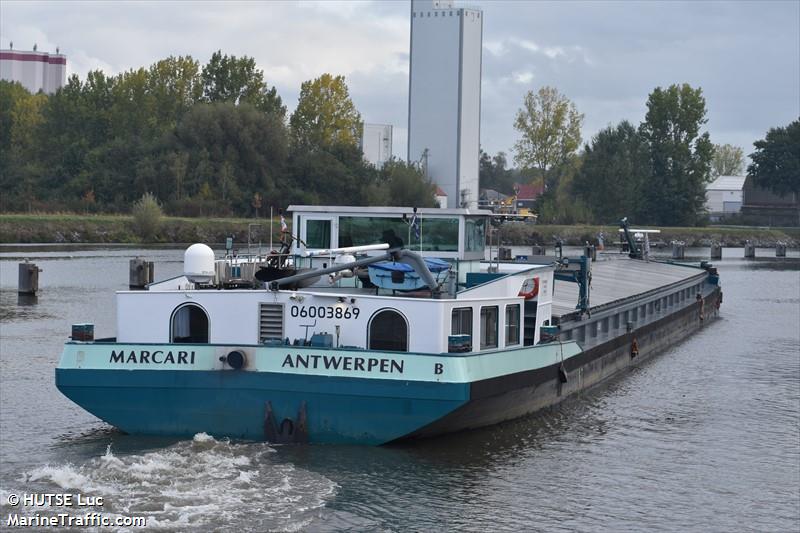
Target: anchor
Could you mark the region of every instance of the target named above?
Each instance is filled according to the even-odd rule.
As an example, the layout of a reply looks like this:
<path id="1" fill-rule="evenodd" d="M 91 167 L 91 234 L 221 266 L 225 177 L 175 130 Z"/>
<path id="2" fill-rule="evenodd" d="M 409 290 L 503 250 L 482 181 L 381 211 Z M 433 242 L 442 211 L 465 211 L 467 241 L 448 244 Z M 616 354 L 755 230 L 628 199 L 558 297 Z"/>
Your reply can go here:
<path id="1" fill-rule="evenodd" d="M 285 418 L 278 423 L 273 410 L 271 402 L 267 401 L 265 406 L 264 433 L 265 438 L 268 442 L 276 444 L 301 443 L 308 443 L 308 433 L 306 411 L 306 401 L 301 403 L 296 419 Z"/>

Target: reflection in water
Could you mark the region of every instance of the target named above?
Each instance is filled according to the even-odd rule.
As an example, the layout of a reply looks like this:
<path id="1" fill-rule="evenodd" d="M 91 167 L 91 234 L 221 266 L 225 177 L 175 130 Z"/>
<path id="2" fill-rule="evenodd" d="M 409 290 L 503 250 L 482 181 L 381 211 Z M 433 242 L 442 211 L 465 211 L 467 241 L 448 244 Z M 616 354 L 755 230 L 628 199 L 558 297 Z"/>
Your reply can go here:
<path id="1" fill-rule="evenodd" d="M 17 306 L 35 306 L 38 302 L 38 296 L 34 294 L 26 294 L 18 293 L 17 302 Z"/>
<path id="2" fill-rule="evenodd" d="M 137 255 L 156 261 L 156 277 L 165 278 L 180 273 L 183 249 L 93 249 L 48 247 L 41 251 L 0 249 L 0 512 L 9 513 L 4 496 L 11 491 L 88 492 L 107 497 L 110 513 L 145 514 L 163 531 L 198 529 L 351 531 L 490 530 L 528 531 L 577 530 L 796 530 L 800 519 L 797 503 L 800 486 L 800 263 L 797 257 L 744 260 L 726 248 L 725 259 L 718 261 L 725 297 L 720 318 L 663 354 L 599 387 L 530 417 L 493 427 L 422 441 L 375 448 L 340 446 L 272 446 L 262 443 L 234 442 L 200 435 L 191 440 L 128 436 L 90 416 L 61 396 L 53 386 L 53 369 L 72 323 L 92 322 L 99 337 L 115 334 L 114 291 L 127 289 L 129 258 Z M 20 305 L 12 256 L 25 255 L 46 267 L 36 305 Z M 686 252 L 703 260 L 707 252 Z"/>

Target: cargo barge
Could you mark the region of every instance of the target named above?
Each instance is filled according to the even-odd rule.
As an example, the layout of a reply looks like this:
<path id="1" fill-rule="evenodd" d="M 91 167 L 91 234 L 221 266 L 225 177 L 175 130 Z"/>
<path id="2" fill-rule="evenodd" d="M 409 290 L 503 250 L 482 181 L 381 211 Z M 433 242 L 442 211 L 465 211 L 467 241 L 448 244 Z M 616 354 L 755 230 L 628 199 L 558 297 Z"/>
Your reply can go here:
<path id="1" fill-rule="evenodd" d="M 492 213 L 478 210 L 292 206 L 294 234 L 286 233 L 281 249 L 264 256 L 225 255 L 218 258 L 206 245 L 196 244 L 186 250 L 183 275 L 147 285 L 146 290 L 117 292 L 117 337 L 98 339 L 82 325 L 65 346 L 55 374 L 57 388 L 76 404 L 122 431 L 136 434 L 189 436 L 202 431 L 216 436 L 284 443 L 343 443 L 377 445 L 492 425 L 530 414 L 600 382 L 684 339 L 717 315 L 722 298 L 717 272 L 711 265 L 684 265 L 647 260 L 631 238 L 631 254 L 593 262 L 589 256 L 487 262 L 486 239 Z"/>

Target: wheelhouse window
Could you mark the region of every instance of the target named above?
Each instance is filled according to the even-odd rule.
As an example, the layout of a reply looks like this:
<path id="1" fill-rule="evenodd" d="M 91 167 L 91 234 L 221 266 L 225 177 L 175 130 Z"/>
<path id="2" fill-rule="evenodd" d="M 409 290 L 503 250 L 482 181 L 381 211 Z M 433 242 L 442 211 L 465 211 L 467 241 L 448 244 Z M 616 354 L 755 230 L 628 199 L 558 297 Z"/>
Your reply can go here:
<path id="1" fill-rule="evenodd" d="M 306 247 L 310 249 L 327 249 L 331 247 L 331 220 L 316 220 L 310 219 L 306 221 Z"/>
<path id="2" fill-rule="evenodd" d="M 195 344 L 204 344 L 209 342 L 209 320 L 207 314 L 200 306 L 193 304 L 186 304 L 179 307 L 174 311 L 171 319 L 170 336 L 170 342 L 176 343 Z"/>
<path id="3" fill-rule="evenodd" d="M 339 246 L 355 246 L 368 245 L 387 242 L 392 246 L 405 246 L 416 251 L 435 251 L 458 252 L 458 218 L 428 218 L 418 217 L 415 228 L 411 226 L 411 219 L 404 220 L 399 217 L 371 217 L 339 216 L 338 238 Z"/>
<path id="4" fill-rule="evenodd" d="M 484 217 L 465 217 L 465 252 L 483 252 L 485 248 L 486 220 Z"/>
<path id="5" fill-rule="evenodd" d="M 374 350 L 408 352 L 408 325 L 403 315 L 393 310 L 383 310 L 375 314 L 370 321 L 369 329 L 368 348 Z"/>
<path id="6" fill-rule="evenodd" d="M 498 348 L 498 306 L 490 306 L 488 307 L 482 307 L 480 312 L 481 338 L 480 346 L 482 350 L 485 349 Z"/>
<path id="7" fill-rule="evenodd" d="M 472 321 L 473 317 L 472 308 L 466 307 L 464 308 L 453 308 L 451 315 L 451 336 L 449 340 L 448 352 L 454 353 L 457 352 L 468 352 L 472 350 Z"/>
<path id="8" fill-rule="evenodd" d="M 516 345 L 519 344 L 520 318 L 520 305 L 518 304 L 506 306 L 505 315 L 505 342 L 506 346 Z"/>

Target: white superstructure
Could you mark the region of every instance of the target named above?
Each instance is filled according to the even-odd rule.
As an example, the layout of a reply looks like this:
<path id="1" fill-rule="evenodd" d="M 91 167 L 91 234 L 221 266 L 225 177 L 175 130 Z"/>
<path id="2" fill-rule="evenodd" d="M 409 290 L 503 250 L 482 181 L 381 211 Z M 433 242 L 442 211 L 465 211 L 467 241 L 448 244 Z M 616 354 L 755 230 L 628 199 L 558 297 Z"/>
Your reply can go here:
<path id="1" fill-rule="evenodd" d="M 384 124 L 373 124 L 365 123 L 363 127 L 362 142 L 362 150 L 365 159 L 377 168 L 381 168 L 392 156 L 392 150 L 393 126 Z"/>
<path id="2" fill-rule="evenodd" d="M 435 184 L 447 194 L 447 208 L 477 207 L 479 188 L 479 163 L 482 35 L 483 13 L 477 8 L 455 7 L 452 1 L 440 0 L 411 0 L 411 51 L 409 85 L 409 125 L 408 162 L 418 162 Z"/>
<path id="3" fill-rule="evenodd" d="M 66 83 L 66 56 L 60 53 L 52 54 L 46 52 L 32 51 L 19 51 L 11 49 L 2 49 L 0 53 L 0 79 L 8 81 L 19 82 L 29 91 L 34 94 L 40 91 L 50 94 L 54 93 Z"/>

